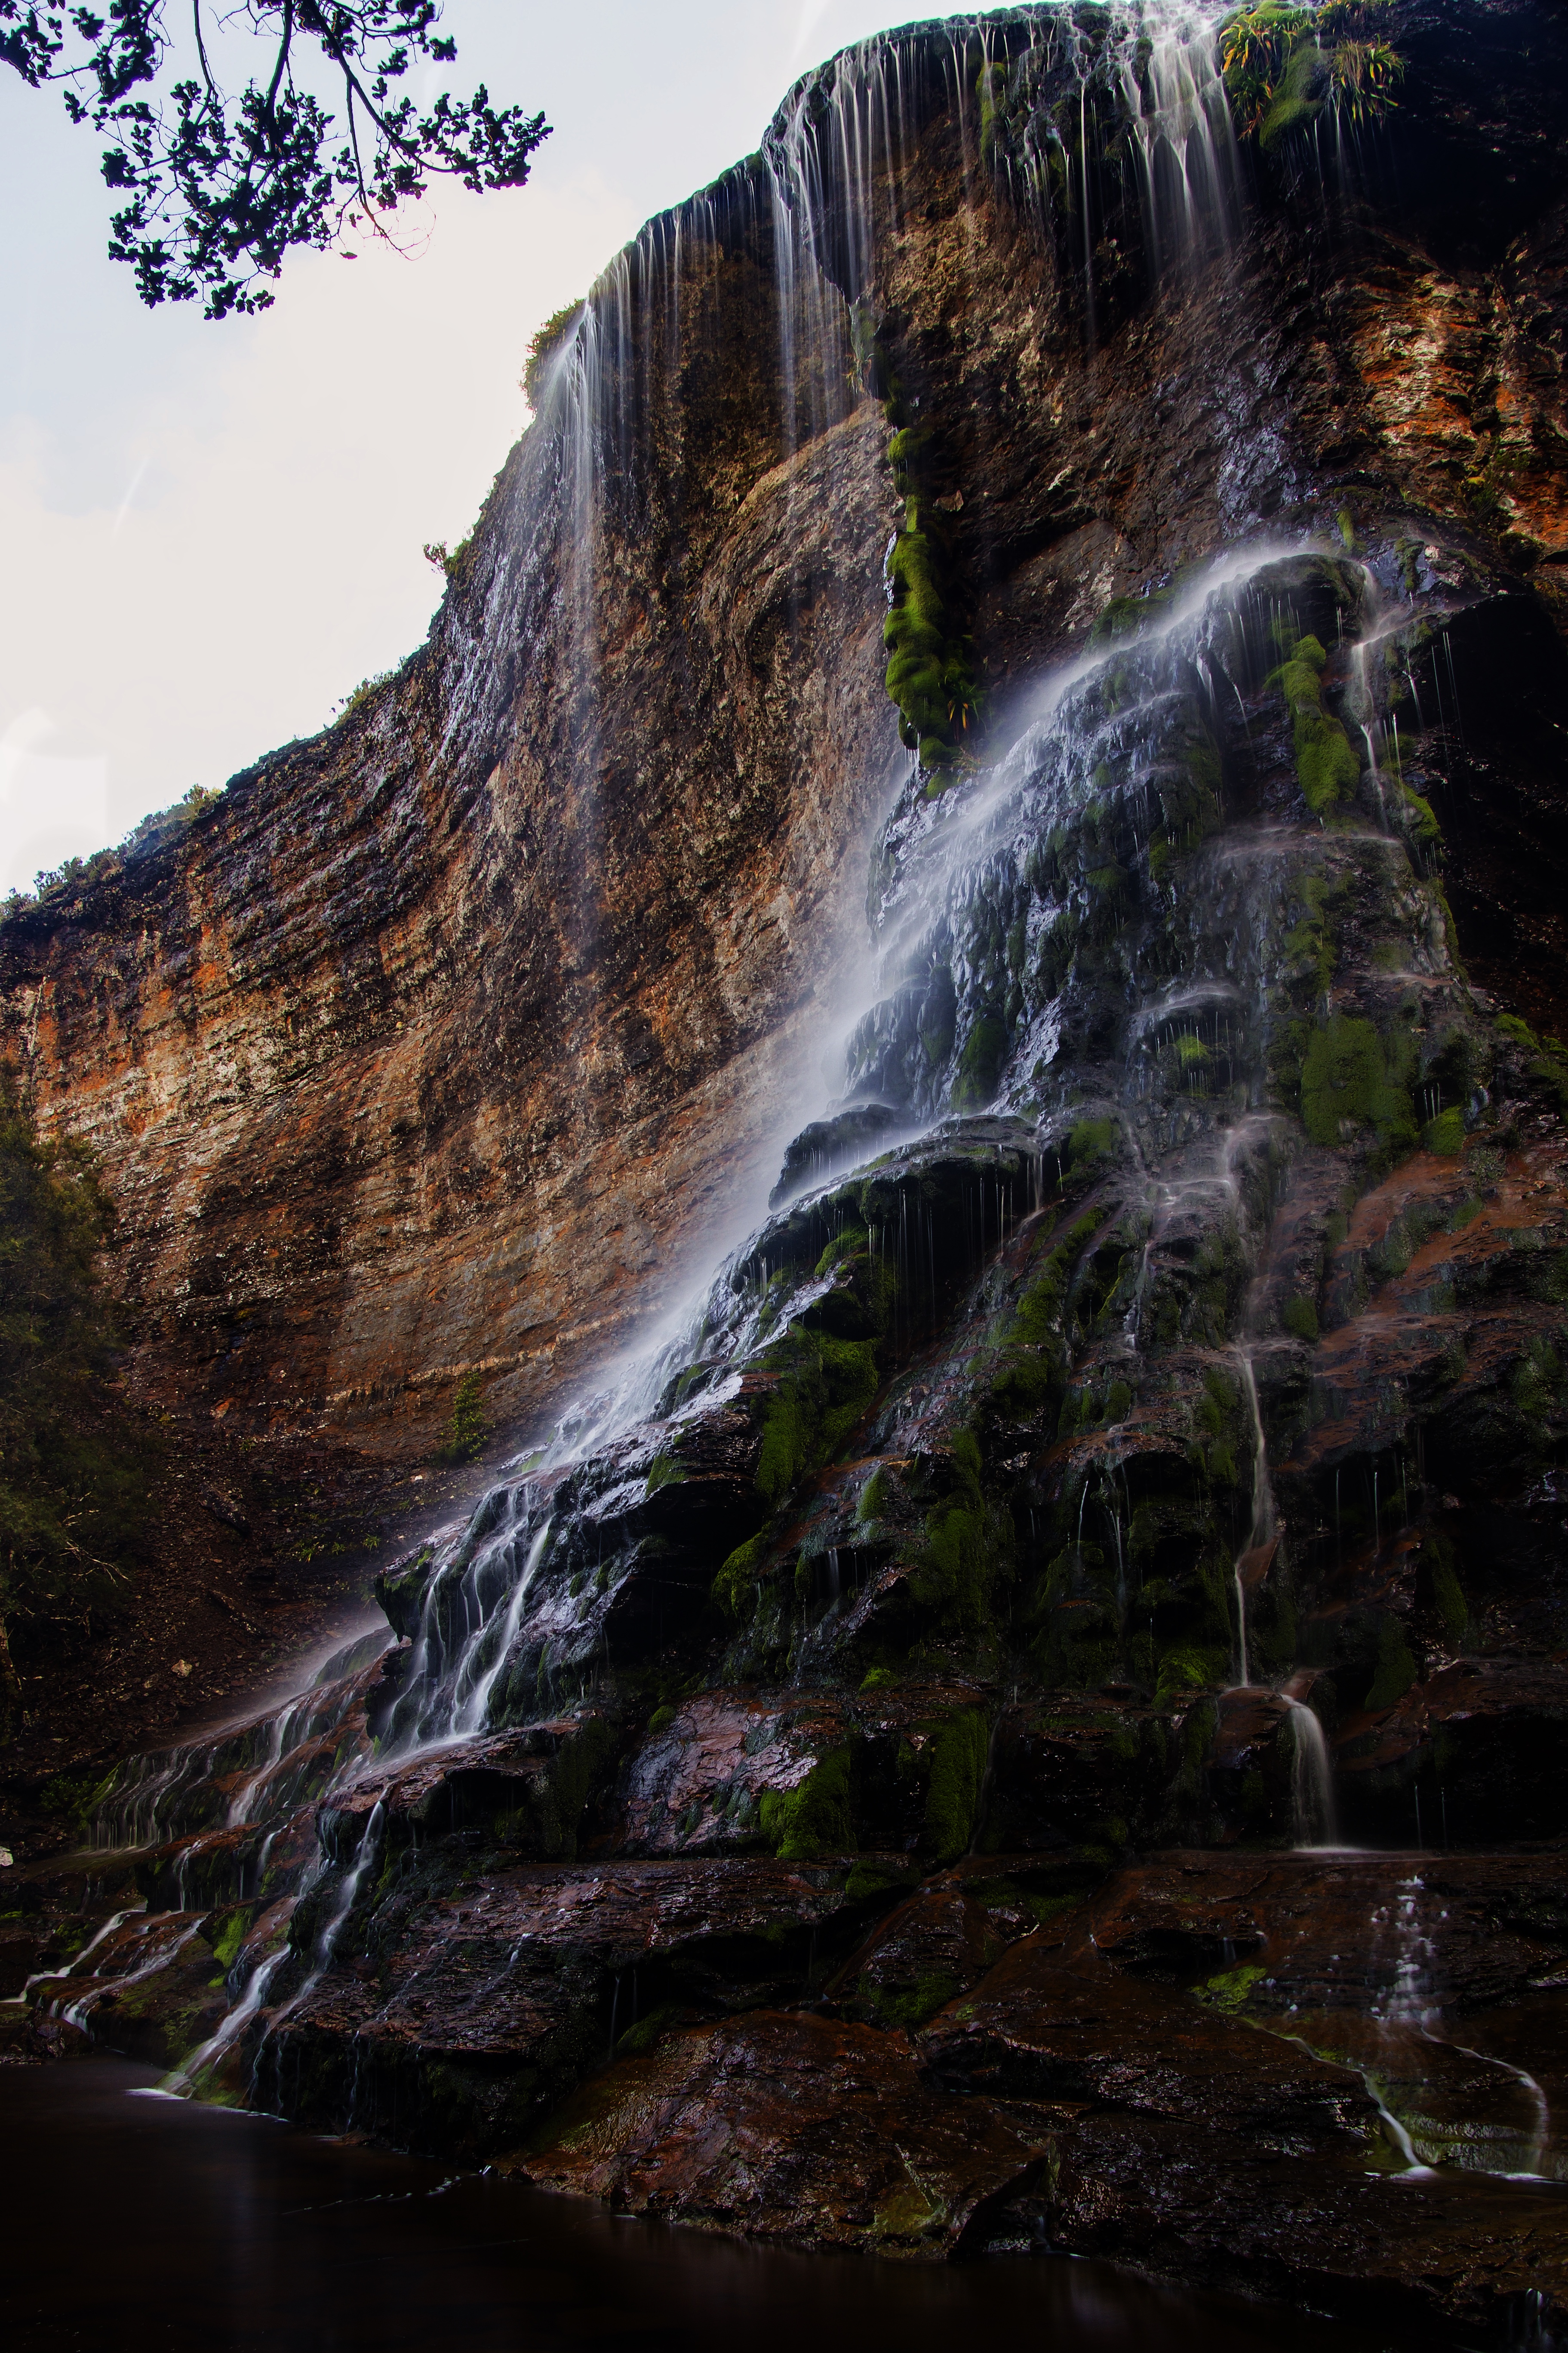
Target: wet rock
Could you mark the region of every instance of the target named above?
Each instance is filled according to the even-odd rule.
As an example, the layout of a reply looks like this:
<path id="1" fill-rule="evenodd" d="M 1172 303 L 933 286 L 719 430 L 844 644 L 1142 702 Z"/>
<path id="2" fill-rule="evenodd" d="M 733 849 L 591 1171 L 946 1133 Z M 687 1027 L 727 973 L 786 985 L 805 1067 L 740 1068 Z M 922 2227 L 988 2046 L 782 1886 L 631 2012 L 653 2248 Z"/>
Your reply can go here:
<path id="1" fill-rule="evenodd" d="M 1051 2141 L 1037 2119 L 941 2101 L 923 2086 L 906 2038 L 826 2019 L 757 2011 L 718 2027 L 673 2030 L 649 2052 L 606 2071 L 570 2103 L 554 2127 L 514 2161 L 531 2180 L 604 2199 L 626 2211 L 725 2228 L 813 2248 L 856 2247 L 892 2255 L 938 2256 L 963 2250 L 1008 2191 L 1043 2168 Z"/>
<path id="2" fill-rule="evenodd" d="M 769 1208 L 773 1210 L 794 1196 L 868 1158 L 906 1124 L 904 1115 L 892 1106 L 876 1103 L 856 1103 L 829 1119 L 811 1124 L 788 1146 L 780 1177 L 769 1197 Z"/>

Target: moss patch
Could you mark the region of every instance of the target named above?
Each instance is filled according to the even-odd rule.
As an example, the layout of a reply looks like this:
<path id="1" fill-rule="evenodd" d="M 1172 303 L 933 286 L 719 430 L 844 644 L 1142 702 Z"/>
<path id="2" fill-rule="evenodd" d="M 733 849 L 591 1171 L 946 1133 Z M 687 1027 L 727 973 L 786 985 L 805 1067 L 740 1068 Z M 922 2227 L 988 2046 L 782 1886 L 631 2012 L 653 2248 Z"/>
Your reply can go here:
<path id="1" fill-rule="evenodd" d="M 823 1758 L 792 1792 L 764 1792 L 759 1809 L 762 1830 L 782 1861 L 810 1861 L 825 1853 L 853 1853 L 857 1848 L 851 1809 L 851 1753 L 847 1746 Z"/>
<path id="2" fill-rule="evenodd" d="M 949 1863 L 969 1850 L 975 1832 L 989 1749 L 990 1725 L 983 1710 L 966 1708 L 949 1717 L 932 1744 L 931 1774 L 925 1812 L 925 1834 L 940 1862 Z"/>

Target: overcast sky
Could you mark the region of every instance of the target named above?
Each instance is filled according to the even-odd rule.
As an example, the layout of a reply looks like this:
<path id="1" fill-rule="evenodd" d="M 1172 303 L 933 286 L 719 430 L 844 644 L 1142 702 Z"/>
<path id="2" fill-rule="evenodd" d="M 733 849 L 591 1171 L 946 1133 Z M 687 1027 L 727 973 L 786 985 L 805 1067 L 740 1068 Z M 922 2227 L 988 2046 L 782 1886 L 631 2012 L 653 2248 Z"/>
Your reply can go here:
<path id="1" fill-rule="evenodd" d="M 0 74 L 0 889 L 28 886 L 36 871 L 110 843 L 195 783 L 218 784 L 265 750 L 321 726 L 357 681 L 397 663 L 422 639 L 441 586 L 421 546 L 462 538 L 527 415 L 518 379 L 531 331 L 585 288 L 644 221 L 750 152 L 793 78 L 852 38 L 935 12 L 867 0 L 595 0 L 591 11 L 542 0 L 447 0 L 445 28 L 458 41 L 458 85 L 543 110 L 553 127 L 525 189 L 478 197 L 439 191 L 406 215 L 423 247 L 416 257 L 296 255 L 285 264 L 274 308 L 258 319 L 205 323 L 191 305 L 143 310 L 128 269 L 105 259 L 109 206 L 92 132 L 68 125 L 58 95 Z"/>

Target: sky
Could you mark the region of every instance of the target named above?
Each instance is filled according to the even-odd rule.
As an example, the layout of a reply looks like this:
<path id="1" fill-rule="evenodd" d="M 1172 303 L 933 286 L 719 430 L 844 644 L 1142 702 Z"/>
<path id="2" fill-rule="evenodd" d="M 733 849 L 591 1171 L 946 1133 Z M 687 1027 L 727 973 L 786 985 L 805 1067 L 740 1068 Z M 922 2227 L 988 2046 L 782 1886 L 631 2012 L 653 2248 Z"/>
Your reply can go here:
<path id="1" fill-rule="evenodd" d="M 444 27 L 459 46 L 454 86 L 543 111 L 553 127 L 524 189 L 477 196 L 440 187 L 405 213 L 407 255 L 361 242 L 355 259 L 299 252 L 285 262 L 274 308 L 258 318 L 205 322 L 195 306 L 142 307 L 129 269 L 106 259 L 110 201 L 91 131 L 70 126 L 57 91 L 35 92 L 0 68 L 0 891 L 28 888 L 37 871 L 120 840 L 142 817 L 323 725 L 357 682 L 395 665 L 421 641 L 443 586 L 422 546 L 462 539 L 528 414 L 519 383 L 529 336 L 546 317 L 581 294 L 644 221 L 750 153 L 793 79 L 853 38 L 939 11 L 863 0 L 595 0 L 591 12 L 539 0 L 447 0 Z"/>

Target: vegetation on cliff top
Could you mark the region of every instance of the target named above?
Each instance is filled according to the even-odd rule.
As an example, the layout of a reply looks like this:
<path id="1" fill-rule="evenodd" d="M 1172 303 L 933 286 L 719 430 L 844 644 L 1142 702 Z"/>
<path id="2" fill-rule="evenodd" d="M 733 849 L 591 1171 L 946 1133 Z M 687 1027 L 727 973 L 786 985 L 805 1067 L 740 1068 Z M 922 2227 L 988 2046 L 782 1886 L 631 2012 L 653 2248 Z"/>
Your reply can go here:
<path id="1" fill-rule="evenodd" d="M 1376 32 L 1377 20 L 1389 0 L 1328 0 L 1315 7 L 1282 5 L 1282 0 L 1263 0 L 1261 5 L 1241 11 L 1228 21 L 1222 33 L 1222 71 L 1239 133 L 1269 153 L 1292 132 L 1310 127 L 1325 111 L 1342 111 L 1354 122 L 1376 120 L 1397 103 L 1394 94 L 1404 74 L 1404 60 Z"/>

